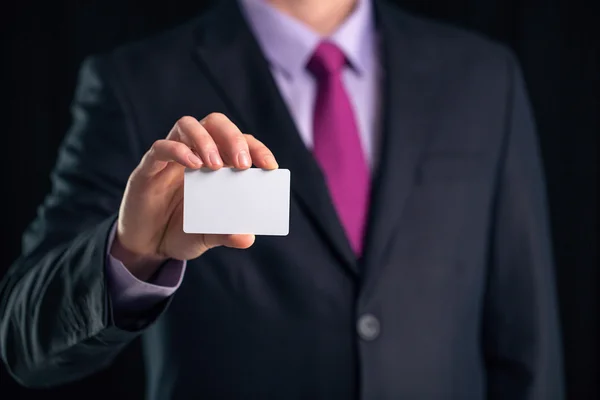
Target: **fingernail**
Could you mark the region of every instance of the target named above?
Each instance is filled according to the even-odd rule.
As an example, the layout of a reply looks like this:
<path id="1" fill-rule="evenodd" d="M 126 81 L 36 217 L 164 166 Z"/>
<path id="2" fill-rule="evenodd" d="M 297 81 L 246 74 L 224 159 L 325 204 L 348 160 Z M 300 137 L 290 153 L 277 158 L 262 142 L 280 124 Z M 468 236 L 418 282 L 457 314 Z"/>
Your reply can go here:
<path id="1" fill-rule="evenodd" d="M 278 167 L 279 166 L 277 162 L 274 157 L 275 156 L 269 155 L 268 155 L 264 157 L 264 160 L 265 164 L 269 165 L 273 165 L 276 167 Z"/>
<path id="2" fill-rule="evenodd" d="M 242 167 L 250 167 L 251 165 L 250 157 L 249 157 L 248 153 L 244 150 L 243 150 L 238 153 L 238 162 L 241 168 Z"/>
<path id="3" fill-rule="evenodd" d="M 222 161 L 219 155 L 216 151 L 213 151 L 209 153 L 209 160 L 212 165 L 216 166 L 220 166 L 222 165 Z"/>
<path id="4" fill-rule="evenodd" d="M 192 154 L 188 155 L 188 160 L 194 165 L 198 166 L 202 164 L 202 163 L 199 157 L 198 158 L 195 154 Z"/>

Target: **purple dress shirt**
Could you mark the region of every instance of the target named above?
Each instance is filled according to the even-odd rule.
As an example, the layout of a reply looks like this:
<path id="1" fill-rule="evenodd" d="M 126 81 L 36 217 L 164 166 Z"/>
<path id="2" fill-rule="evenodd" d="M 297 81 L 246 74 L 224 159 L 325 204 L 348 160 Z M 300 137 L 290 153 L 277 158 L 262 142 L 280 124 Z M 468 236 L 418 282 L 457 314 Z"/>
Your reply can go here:
<path id="1" fill-rule="evenodd" d="M 313 141 L 312 128 L 317 86 L 314 77 L 305 67 L 318 45 L 324 38 L 299 21 L 275 9 L 264 0 L 239 0 L 242 11 L 252 30 L 270 66 L 271 71 L 303 141 L 308 148 L 312 149 Z M 376 43 L 377 38 L 371 0 L 358 0 L 355 9 L 335 33 L 327 38 L 343 51 L 351 66 L 343 71 L 343 81 L 355 113 L 362 147 L 368 164 L 373 168 L 377 159 L 376 152 L 379 136 L 380 82 L 381 74 Z M 180 285 L 186 268 L 186 262 L 172 260 L 163 265 L 149 282 L 140 281 L 131 274 L 120 261 L 108 254 L 107 273 L 109 291 L 115 312 L 124 311 L 128 313 L 146 310 L 174 293 Z M 114 226 L 108 242 L 107 253 L 112 246 L 115 231 Z"/>

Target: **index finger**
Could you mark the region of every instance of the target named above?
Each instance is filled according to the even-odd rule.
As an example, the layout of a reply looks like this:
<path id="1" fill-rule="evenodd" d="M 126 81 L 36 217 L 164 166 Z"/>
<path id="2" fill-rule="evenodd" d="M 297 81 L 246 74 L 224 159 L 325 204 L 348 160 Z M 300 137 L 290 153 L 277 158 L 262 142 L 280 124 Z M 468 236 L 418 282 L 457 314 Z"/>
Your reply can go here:
<path id="1" fill-rule="evenodd" d="M 179 119 L 167 138 L 180 141 L 187 145 L 200 156 L 204 164 L 212 169 L 220 169 L 224 164 L 219 152 L 217 145 L 207 130 L 195 118 L 186 116 Z"/>
<path id="2" fill-rule="evenodd" d="M 213 112 L 199 122 L 206 129 L 217 145 L 220 151 L 221 156 L 227 164 L 239 169 L 246 169 L 251 167 L 252 163 L 247 141 L 242 133 L 234 123 L 227 117 L 223 114 Z"/>

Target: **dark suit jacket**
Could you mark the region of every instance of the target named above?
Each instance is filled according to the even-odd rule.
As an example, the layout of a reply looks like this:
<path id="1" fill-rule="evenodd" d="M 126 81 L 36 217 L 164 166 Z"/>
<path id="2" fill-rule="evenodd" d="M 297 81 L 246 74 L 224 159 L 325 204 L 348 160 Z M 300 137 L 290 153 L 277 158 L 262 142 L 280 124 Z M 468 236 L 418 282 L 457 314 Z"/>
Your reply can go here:
<path id="1" fill-rule="evenodd" d="M 475 399 L 558 399 L 562 397 L 561 368 L 557 314 L 543 180 L 533 121 L 520 71 L 513 56 L 501 46 L 461 30 L 414 17 L 384 3 L 376 3 L 385 72 L 382 158 L 376 173 L 365 255 L 357 262 L 338 222 L 319 168 L 302 142 L 258 48 L 235 4 L 225 3 L 190 23 L 162 35 L 89 59 L 83 67 L 73 107 L 74 123 L 62 147 L 53 178 L 53 189 L 24 237 L 24 250 L 1 284 L 1 356 L 16 379 L 27 386 L 42 387 L 72 381 L 106 367 L 132 339 L 143 332 L 150 399 Z M 217 248 L 190 262 L 183 285 L 173 297 L 145 315 L 129 315 L 127 326 L 116 326 L 105 282 L 106 244 L 129 174 L 154 141 L 164 137 L 177 119 L 187 114 L 200 118 L 212 112 L 222 112 L 272 149 L 282 167 L 292 170 L 291 224 L 289 237 L 259 237 L 250 251 Z"/>

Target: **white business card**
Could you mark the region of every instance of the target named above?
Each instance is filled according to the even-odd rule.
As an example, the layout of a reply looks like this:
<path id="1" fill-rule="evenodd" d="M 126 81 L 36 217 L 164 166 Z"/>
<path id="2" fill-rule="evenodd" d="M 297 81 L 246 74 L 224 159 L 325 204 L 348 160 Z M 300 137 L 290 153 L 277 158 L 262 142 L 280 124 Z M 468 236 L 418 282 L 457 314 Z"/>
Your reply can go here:
<path id="1" fill-rule="evenodd" d="M 184 204 L 183 231 L 192 234 L 245 234 L 286 236 L 289 232 L 290 184 L 290 171 L 286 169 L 279 169 L 267 171 L 256 168 L 241 171 L 231 168 L 225 168 L 215 171 L 205 168 L 198 170 L 186 170 L 184 176 Z"/>

